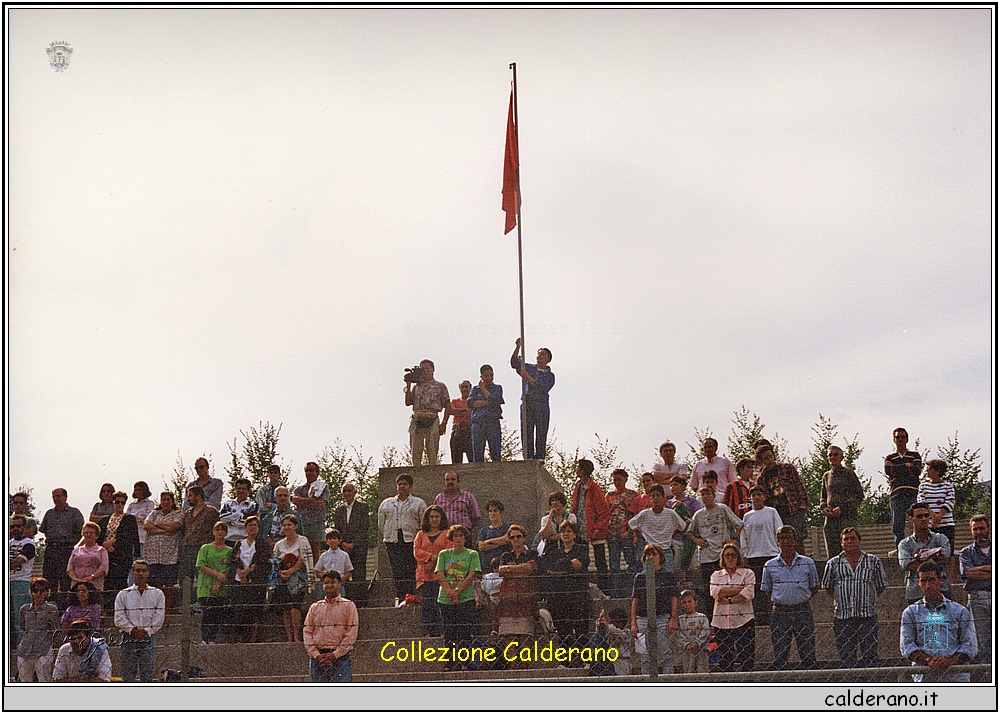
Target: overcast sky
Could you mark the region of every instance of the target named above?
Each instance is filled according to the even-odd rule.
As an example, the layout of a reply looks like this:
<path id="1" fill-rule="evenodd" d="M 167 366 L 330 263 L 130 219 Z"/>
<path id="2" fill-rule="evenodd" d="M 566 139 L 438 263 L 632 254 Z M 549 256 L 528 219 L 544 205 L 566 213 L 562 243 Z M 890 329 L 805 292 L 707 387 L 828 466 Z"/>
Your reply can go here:
<path id="1" fill-rule="evenodd" d="M 280 451 L 294 472 L 337 438 L 372 455 L 407 442 L 401 369 L 429 357 L 452 393 L 489 361 L 506 391 L 508 421 L 517 424 L 517 377 L 507 364 L 518 329 L 516 233 L 504 236 L 500 189 L 511 61 L 518 66 L 527 347 L 550 346 L 557 383 L 551 394 L 553 431 L 563 447 L 592 446 L 595 432 L 611 440 L 624 463 L 651 465 L 661 440 L 692 441 L 695 427 L 712 429 L 725 447 L 733 412 L 745 405 L 803 456 L 820 412 L 866 448 L 860 466 L 877 480 L 896 425 L 934 450 L 957 432 L 963 448 L 982 448 L 985 478 L 992 477 L 993 445 L 992 15 L 989 9 L 799 10 L 12 10 L 8 14 L 8 479 L 32 485 L 45 508 L 51 487 L 67 486 L 72 504 L 88 509 L 104 480 L 127 489 L 140 478 L 157 490 L 176 459 L 211 453 L 220 476 L 234 436 L 263 420 L 282 425 Z M 73 47 L 71 64 L 62 74 L 50 68 L 44 48 L 57 39 Z"/>

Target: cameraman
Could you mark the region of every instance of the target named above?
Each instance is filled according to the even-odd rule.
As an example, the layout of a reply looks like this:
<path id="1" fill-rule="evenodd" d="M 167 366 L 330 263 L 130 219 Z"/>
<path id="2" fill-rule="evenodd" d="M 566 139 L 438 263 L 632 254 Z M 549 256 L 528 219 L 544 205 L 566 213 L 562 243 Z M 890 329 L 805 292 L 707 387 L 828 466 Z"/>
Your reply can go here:
<path id="1" fill-rule="evenodd" d="M 416 381 L 406 380 L 405 397 L 405 405 L 414 407 L 409 428 L 412 465 L 420 467 L 425 450 L 429 465 L 437 465 L 439 440 L 446 428 L 447 421 L 452 413 L 449 394 L 446 385 L 434 380 L 434 362 L 425 359 L 420 362 L 421 371 L 416 375 Z M 438 413 L 444 409 L 444 424 L 439 418 Z"/>

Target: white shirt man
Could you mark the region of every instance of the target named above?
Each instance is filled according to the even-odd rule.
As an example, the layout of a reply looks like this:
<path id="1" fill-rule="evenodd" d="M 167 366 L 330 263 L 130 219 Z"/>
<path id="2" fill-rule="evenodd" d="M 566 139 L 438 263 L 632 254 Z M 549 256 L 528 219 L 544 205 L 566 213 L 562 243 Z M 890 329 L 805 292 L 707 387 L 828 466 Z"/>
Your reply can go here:
<path id="1" fill-rule="evenodd" d="M 416 588 L 415 582 L 416 562 L 413 553 L 413 542 L 420 525 L 423 514 L 427 506 L 423 500 L 411 495 L 412 485 L 412 477 L 405 473 L 397 478 L 397 496 L 385 499 L 380 505 L 378 511 L 378 528 L 386 548 L 392 570 L 397 599 L 403 600 L 407 594 L 415 593 Z"/>
<path id="2" fill-rule="evenodd" d="M 703 441 L 703 449 L 706 458 L 698 462 L 693 469 L 690 484 L 691 489 L 697 493 L 701 485 L 701 476 L 705 471 L 714 470 L 718 476 L 718 484 L 716 490 L 724 494 L 727 486 L 738 478 L 734 465 L 730 460 L 717 455 L 718 449 L 718 443 L 716 439 L 709 437 Z"/>
<path id="3" fill-rule="evenodd" d="M 780 551 L 776 536 L 777 531 L 783 524 L 779 515 L 775 509 L 764 505 L 766 501 L 766 495 L 763 490 L 755 488 L 750 491 L 754 509 L 747 512 L 743 518 L 743 530 L 741 536 L 741 549 L 745 558 L 749 559 L 753 558 L 770 559 L 778 555 Z"/>
<path id="4" fill-rule="evenodd" d="M 138 669 L 141 682 L 152 682 L 154 677 L 155 634 L 162 628 L 165 614 L 165 598 L 162 591 L 148 585 L 149 565 L 142 559 L 133 562 L 131 573 L 135 584 L 121 591 L 116 597 L 114 617 L 115 625 L 123 634 L 121 653 L 123 682 L 135 682 Z"/>
<path id="5" fill-rule="evenodd" d="M 667 441 L 660 445 L 659 452 L 664 463 L 654 463 L 651 470 L 654 478 L 654 482 L 664 485 L 665 490 L 669 488 L 669 482 L 671 477 L 676 474 L 682 475 L 687 479 L 689 475 L 689 471 L 686 463 L 675 461 L 676 447 L 672 442 Z"/>
<path id="6" fill-rule="evenodd" d="M 652 502 L 652 507 L 643 510 L 629 521 L 629 528 L 640 531 L 646 542 L 658 545 L 663 548 L 668 562 L 663 565 L 664 569 L 673 571 L 673 535 L 677 532 L 684 531 L 687 525 L 674 510 L 665 508 L 666 499 L 662 485 L 656 484 L 650 488 L 650 498 Z"/>

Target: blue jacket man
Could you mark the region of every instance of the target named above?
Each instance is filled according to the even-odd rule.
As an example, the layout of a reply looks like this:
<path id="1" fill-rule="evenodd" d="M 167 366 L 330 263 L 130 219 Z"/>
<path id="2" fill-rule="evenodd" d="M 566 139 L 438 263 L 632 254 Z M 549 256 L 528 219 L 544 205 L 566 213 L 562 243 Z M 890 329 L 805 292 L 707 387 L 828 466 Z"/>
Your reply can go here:
<path id="1" fill-rule="evenodd" d="M 485 447 L 488 442 L 492 462 L 501 461 L 501 435 L 500 420 L 502 416 L 503 393 L 501 385 L 494 383 L 494 371 L 490 365 L 486 364 L 480 368 L 480 378 L 478 385 L 474 386 L 467 402 L 471 410 L 473 457 L 473 462 L 483 462 L 485 458 Z"/>
<path id="2" fill-rule="evenodd" d="M 517 338 L 514 351 L 511 357 L 511 367 L 520 374 L 525 381 L 525 398 L 522 404 L 523 421 L 522 442 L 523 458 L 544 460 L 545 456 L 547 434 L 549 423 L 549 392 L 555 384 L 555 375 L 548 366 L 552 358 L 551 350 L 544 347 L 537 349 L 536 364 L 523 364 L 520 354 L 521 340 Z"/>

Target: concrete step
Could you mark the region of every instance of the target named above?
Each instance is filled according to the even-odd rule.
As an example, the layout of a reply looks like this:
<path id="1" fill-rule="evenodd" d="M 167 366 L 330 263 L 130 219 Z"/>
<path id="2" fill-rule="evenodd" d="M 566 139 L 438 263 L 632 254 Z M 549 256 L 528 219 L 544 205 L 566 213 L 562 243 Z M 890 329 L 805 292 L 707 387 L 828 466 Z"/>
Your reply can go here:
<path id="1" fill-rule="evenodd" d="M 405 630 L 419 627 L 419 613 L 414 609 L 386 609 L 376 613 L 372 630 L 358 640 L 352 653 L 352 666 L 356 682 L 446 681 L 567 676 L 573 674 L 562 669 L 552 670 L 551 663 L 533 662 L 526 669 L 508 672 L 490 670 L 468 673 L 443 671 L 443 665 L 437 662 L 413 661 L 407 653 L 444 645 L 442 638 L 401 636 L 396 633 L 400 622 Z M 189 664 L 202 668 L 206 678 L 199 681 L 269 681 L 280 682 L 307 681 L 308 657 L 301 643 L 264 642 L 252 644 L 192 644 L 189 649 Z M 898 617 L 880 618 L 878 653 L 885 664 L 903 664 L 898 648 L 900 626 Z M 817 621 L 816 626 L 816 650 L 818 658 L 829 667 L 837 667 L 837 653 L 832 622 Z M 154 667 L 158 674 L 165 668 L 181 670 L 181 646 L 178 640 L 161 639 L 158 643 Z M 769 627 L 756 627 L 756 669 L 767 669 L 773 658 Z M 497 637 L 481 636 L 476 641 L 477 646 L 502 648 L 503 644 Z M 112 645 L 109 649 L 115 675 L 120 675 L 120 647 Z M 539 646 L 544 647 L 553 637 L 538 637 Z M 794 665 L 798 660 L 794 646 L 791 660 Z"/>
<path id="2" fill-rule="evenodd" d="M 388 673 L 370 674 L 358 674 L 352 670 L 352 679 L 354 683 L 460 682 L 475 682 L 506 681 L 512 678 L 523 679 L 544 679 L 558 677 L 577 677 L 586 676 L 587 668 L 563 668 L 553 669 L 522 669 L 510 671 L 503 670 L 439 672 L 435 673 L 410 673 L 392 674 Z M 208 677 L 189 680 L 193 683 L 307 683 L 311 681 L 308 674 L 278 676 L 276 677 Z"/>
<path id="3" fill-rule="evenodd" d="M 383 607 L 363 608 L 359 610 L 359 639 L 363 640 L 381 637 L 416 638 L 422 636 L 421 616 L 423 605 L 405 608 Z M 903 586 L 890 586 L 878 599 L 878 616 L 880 621 L 896 622 L 907 605 Z M 259 628 L 257 642 L 283 643 L 286 638 L 281 611 L 269 608 Z M 174 610 L 167 615 L 164 627 L 157 636 L 158 643 L 165 646 L 179 644 L 182 636 L 182 615 Z M 813 616 L 817 623 L 832 623 L 834 615 L 834 603 L 826 591 L 819 591 L 812 601 Z M 631 598 L 617 598 L 590 602 L 591 617 L 595 622 L 602 608 L 608 611 L 618 608 L 629 614 L 631 607 Z M 120 642 L 120 634 L 115 627 L 112 616 L 102 617 L 102 632 L 111 645 Z M 219 640 L 225 642 L 236 642 L 237 628 L 245 626 L 238 623 L 224 626 Z M 200 630 L 201 616 L 193 613 L 190 619 L 191 633 L 189 637 L 194 643 L 201 640 Z M 488 633 L 491 629 L 488 611 L 484 608 L 479 611 L 481 632 Z M 964 605 L 966 601 L 965 591 L 959 587 L 953 591 L 954 600 Z"/>
<path id="4" fill-rule="evenodd" d="M 512 676 L 570 676 L 562 670 L 546 675 L 544 670 L 552 670 L 552 663 L 534 662 L 515 674 L 491 670 L 472 673 L 446 672 L 439 662 L 411 661 L 410 653 L 445 645 L 442 638 L 417 638 L 385 637 L 381 638 L 358 640 L 352 653 L 352 668 L 356 681 L 446 681 L 454 679 L 501 679 Z M 273 643 L 197 645 L 190 646 L 190 665 L 201 667 L 206 678 L 239 681 L 294 681 L 308 673 L 308 657 L 301 643 L 271 642 Z M 898 621 L 881 621 L 879 625 L 879 657 L 887 663 L 901 660 L 898 647 L 900 626 Z M 832 623 L 816 623 L 815 632 L 817 657 L 832 667 L 836 665 L 837 652 Z M 769 627 L 756 627 L 756 669 L 767 669 L 773 658 Z M 166 668 L 180 670 L 180 645 L 158 645 L 155 666 L 157 673 Z M 109 647 L 114 673 L 120 673 L 120 647 Z M 482 637 L 477 642 L 478 646 L 503 648 L 499 638 Z M 553 637 L 538 637 L 539 647 L 544 647 Z M 791 660 L 793 664 L 799 660 L 793 645 Z"/>
<path id="5" fill-rule="evenodd" d="M 202 668 L 206 678 L 220 678 L 245 680 L 249 678 L 261 678 L 267 681 L 276 681 L 280 678 L 308 673 L 308 656 L 302 643 L 277 643 L 190 645 L 188 664 Z M 355 675 L 368 675 L 371 681 L 404 681 L 416 675 L 431 679 L 459 674 L 445 672 L 443 663 L 412 660 L 412 654 L 445 646 L 442 638 L 411 638 L 387 637 L 357 641 L 352 652 L 352 670 Z M 155 666 L 157 673 L 166 668 L 180 670 L 181 645 L 163 645 L 157 644 Z M 108 647 L 114 673 L 120 672 L 120 647 Z M 484 638 L 475 645 L 482 648 L 504 646 L 495 638 Z M 529 663 L 521 672 L 552 667 L 548 662 Z M 540 636 L 537 641 L 542 648 L 554 638 Z"/>

